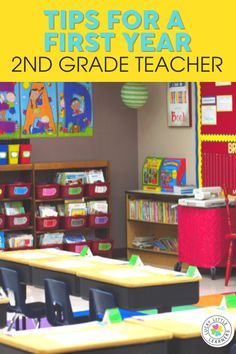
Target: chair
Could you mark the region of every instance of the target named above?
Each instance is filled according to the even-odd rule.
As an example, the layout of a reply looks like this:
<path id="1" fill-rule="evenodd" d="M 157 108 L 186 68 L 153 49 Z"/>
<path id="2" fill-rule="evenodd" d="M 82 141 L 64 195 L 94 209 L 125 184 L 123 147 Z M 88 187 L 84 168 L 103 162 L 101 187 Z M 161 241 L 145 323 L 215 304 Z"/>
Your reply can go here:
<path id="1" fill-rule="evenodd" d="M 15 323 L 19 320 L 19 317 L 23 315 L 23 316 L 34 320 L 37 329 L 40 327 L 40 319 L 46 316 L 46 310 L 45 303 L 39 302 L 26 303 L 25 294 L 23 290 L 22 285 L 20 282 L 18 272 L 14 270 L 2 267 L 0 268 L 2 276 L 2 280 L 4 289 L 8 296 L 10 300 L 7 311 L 13 313 L 15 313 L 6 331 L 10 331 Z"/>
<path id="2" fill-rule="evenodd" d="M 90 320 L 93 321 L 102 320 L 102 318 L 106 309 L 118 307 L 116 300 L 113 294 L 109 292 L 98 289 L 93 288 L 89 288 L 89 310 Z"/>
<path id="3" fill-rule="evenodd" d="M 100 289 L 90 288 L 89 291 L 89 308 L 90 320 L 93 321 L 101 321 L 106 310 L 111 308 L 115 308 L 119 306 L 118 305 L 117 302 L 113 293 L 101 290 Z M 123 319 L 130 317 L 140 315 L 138 316 L 144 315 L 143 313 L 119 308 L 122 320 Z"/>
<path id="4" fill-rule="evenodd" d="M 48 322 L 53 326 L 71 325 L 72 324 L 87 322 L 89 321 L 89 315 L 74 317 L 72 309 L 69 294 L 69 290 L 66 283 L 62 281 L 60 281 L 53 279 L 45 279 L 44 283 L 45 285 L 46 314 Z"/>
<path id="5" fill-rule="evenodd" d="M 228 195 L 229 193 L 225 187 L 223 188 L 224 194 L 226 207 L 227 219 L 228 227 L 229 231 L 230 232 L 225 235 L 226 238 L 229 242 L 227 256 L 226 268 L 225 279 L 225 286 L 228 286 L 229 281 L 232 267 L 232 263 L 233 249 L 234 244 L 236 244 L 236 232 L 233 232 L 232 227 L 231 213 L 230 211 L 229 200 Z"/>

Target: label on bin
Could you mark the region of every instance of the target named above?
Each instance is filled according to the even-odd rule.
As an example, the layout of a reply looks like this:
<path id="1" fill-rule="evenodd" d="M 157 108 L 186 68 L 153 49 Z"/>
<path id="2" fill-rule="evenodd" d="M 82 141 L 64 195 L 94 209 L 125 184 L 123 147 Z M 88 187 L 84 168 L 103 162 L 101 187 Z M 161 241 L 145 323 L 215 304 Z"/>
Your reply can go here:
<path id="1" fill-rule="evenodd" d="M 18 152 L 11 152 L 10 154 L 12 158 L 17 158 L 18 156 Z"/>
<path id="2" fill-rule="evenodd" d="M 7 153 L 5 152 L 0 152 L 0 158 L 3 159 L 7 157 Z"/>
<path id="3" fill-rule="evenodd" d="M 0 227 L 3 223 L 3 220 L 0 216 Z"/>
<path id="4" fill-rule="evenodd" d="M 18 187 L 20 186 L 16 186 L 15 188 L 14 186 L 14 191 L 12 192 L 16 195 L 23 195 L 27 194 L 28 190 L 28 187 L 24 186 L 24 187 L 22 186 Z"/>
<path id="5" fill-rule="evenodd" d="M 111 243 L 99 243 L 98 248 L 99 251 L 109 251 L 111 248 Z"/>
<path id="6" fill-rule="evenodd" d="M 43 225 L 45 228 L 49 228 L 56 227 L 57 223 L 57 220 L 53 219 L 49 219 L 51 220 L 45 220 L 43 221 Z"/>
<path id="7" fill-rule="evenodd" d="M 74 227 L 83 226 L 85 222 L 85 220 L 81 218 L 79 219 L 72 219 L 71 222 L 71 227 Z"/>
<path id="8" fill-rule="evenodd" d="M 81 193 L 82 192 L 82 188 L 80 187 L 70 187 L 68 190 L 69 195 L 76 195 Z"/>
<path id="9" fill-rule="evenodd" d="M 23 151 L 23 153 L 22 154 L 24 158 L 29 158 L 30 156 L 30 151 Z"/>
<path id="10" fill-rule="evenodd" d="M 57 193 L 57 189 L 55 188 L 43 188 L 42 195 L 45 196 L 53 196 Z"/>
<path id="11" fill-rule="evenodd" d="M 4 189 L 0 188 L 0 197 L 3 193 L 3 190 Z"/>
<path id="12" fill-rule="evenodd" d="M 99 193 L 97 194 L 101 193 L 99 194 L 103 193 L 106 193 L 107 191 L 107 186 L 95 186 L 95 193 Z"/>
<path id="13" fill-rule="evenodd" d="M 106 216 L 96 216 L 95 219 L 95 224 L 97 225 L 101 224 L 100 225 L 106 224 L 108 221 L 108 217 Z"/>
<path id="14" fill-rule="evenodd" d="M 17 226 L 26 224 L 27 222 L 27 217 L 15 217 L 13 220 L 13 224 Z"/>

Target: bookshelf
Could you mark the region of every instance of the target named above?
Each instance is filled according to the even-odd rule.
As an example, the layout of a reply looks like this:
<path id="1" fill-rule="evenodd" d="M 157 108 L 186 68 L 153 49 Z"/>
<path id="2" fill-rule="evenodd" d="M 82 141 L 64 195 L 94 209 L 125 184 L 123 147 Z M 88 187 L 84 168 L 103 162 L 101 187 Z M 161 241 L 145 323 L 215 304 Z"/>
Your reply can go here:
<path id="1" fill-rule="evenodd" d="M 177 205 L 180 198 L 186 198 L 186 195 L 181 195 L 173 193 L 155 192 L 148 192 L 140 190 L 126 191 L 126 221 L 127 243 L 127 256 L 128 258 L 133 254 L 139 255 L 143 262 L 164 267 L 171 268 L 175 267 L 178 263 L 178 210 Z M 133 244 L 133 242 L 137 237 L 141 237 L 143 241 L 148 240 L 151 236 L 155 241 L 154 246 L 151 247 L 152 241 L 148 248 L 141 248 Z"/>
<path id="2" fill-rule="evenodd" d="M 40 235 L 47 233 L 61 232 L 65 234 L 84 234 L 96 240 L 102 240 L 111 239 L 111 205 L 109 189 L 106 196 L 98 195 L 87 196 L 85 192 L 83 196 L 85 202 L 96 200 L 106 200 L 109 207 L 109 212 L 108 216 L 109 220 L 107 224 L 95 226 L 86 223 L 84 227 L 78 226 L 78 228 L 69 229 L 63 226 L 63 223 L 61 217 L 58 223 L 58 227 L 51 230 L 49 229 L 39 229 L 37 223 L 35 215 L 39 205 L 46 204 L 54 205 L 63 204 L 66 200 L 70 202 L 70 197 L 66 198 L 61 196 L 61 191 L 58 197 L 44 198 L 38 198 L 36 191 L 36 187 L 39 185 L 46 185 L 55 183 L 56 174 L 60 172 L 72 172 L 94 170 L 102 170 L 106 183 L 110 186 L 110 165 L 109 161 L 103 160 L 94 161 L 61 162 L 39 163 L 24 165 L 0 165 L 0 185 L 8 185 L 12 183 L 21 182 L 30 183 L 31 187 L 30 195 L 26 198 L 19 198 L 15 199 L 8 196 L 7 194 L 0 198 L 0 203 L 8 202 L 16 200 L 22 201 L 26 211 L 30 213 L 30 224 L 22 228 L 13 230 L 6 225 L 0 229 L 0 232 L 4 233 L 5 245 L 7 236 L 10 232 L 23 232 L 33 235 L 33 247 L 36 248 L 40 247 L 39 242 Z"/>

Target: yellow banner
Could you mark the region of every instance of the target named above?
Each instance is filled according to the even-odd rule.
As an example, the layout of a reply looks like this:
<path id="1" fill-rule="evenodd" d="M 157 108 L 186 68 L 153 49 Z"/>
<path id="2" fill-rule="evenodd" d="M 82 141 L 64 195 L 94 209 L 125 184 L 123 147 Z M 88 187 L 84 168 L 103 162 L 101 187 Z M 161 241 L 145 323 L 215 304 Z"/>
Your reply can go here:
<path id="1" fill-rule="evenodd" d="M 2 0 L 0 25 L 1 31 L 1 48 L 0 69 L 1 81 L 86 81 L 90 82 L 101 81 L 222 81 L 236 81 L 236 72 L 235 68 L 236 52 L 233 47 L 235 31 L 235 13 L 236 7 L 235 0 L 220 2 L 213 0 L 158 0 L 82 0 L 78 1 L 66 0 L 13 0 L 9 2 Z"/>

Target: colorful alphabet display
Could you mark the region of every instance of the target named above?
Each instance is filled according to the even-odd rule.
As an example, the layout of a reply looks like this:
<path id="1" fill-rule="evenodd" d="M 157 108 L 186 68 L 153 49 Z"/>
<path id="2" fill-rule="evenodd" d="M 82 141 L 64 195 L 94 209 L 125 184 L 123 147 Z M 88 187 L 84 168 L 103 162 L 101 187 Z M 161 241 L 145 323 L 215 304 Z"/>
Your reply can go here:
<path id="1" fill-rule="evenodd" d="M 10 82 L 8 83 L 0 83 L 0 138 L 14 138 L 23 137 L 28 138 L 66 136 L 93 136 L 93 118 L 92 95 L 92 83 L 61 83 L 31 82 L 17 83 Z"/>
<path id="2" fill-rule="evenodd" d="M 19 93 L 19 85 L 14 82 L 0 82 L 0 137 L 3 138 L 10 138 L 8 137 L 17 138 L 20 136 L 20 116 Z"/>

